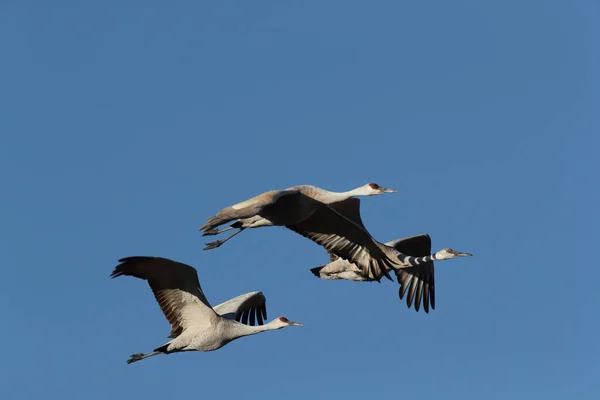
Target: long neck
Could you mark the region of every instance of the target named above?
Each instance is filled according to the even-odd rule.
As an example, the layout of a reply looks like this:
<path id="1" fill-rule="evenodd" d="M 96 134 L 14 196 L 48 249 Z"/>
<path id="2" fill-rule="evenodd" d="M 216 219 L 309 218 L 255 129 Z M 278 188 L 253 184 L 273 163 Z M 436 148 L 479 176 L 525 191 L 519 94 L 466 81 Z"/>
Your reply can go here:
<path id="1" fill-rule="evenodd" d="M 334 203 L 346 200 L 349 198 L 356 196 L 365 196 L 366 194 L 363 187 L 358 188 L 344 192 L 333 192 L 329 191 L 325 194 L 316 199 L 326 204 Z"/>
<path id="2" fill-rule="evenodd" d="M 257 326 L 252 326 L 237 322 L 238 321 L 229 321 L 228 326 L 225 331 L 225 335 L 228 340 L 234 340 L 241 337 L 253 335 L 262 332 L 270 330 L 274 330 L 279 328 L 279 326 L 275 326 L 274 321 L 272 321 L 266 324 Z"/>
<path id="3" fill-rule="evenodd" d="M 436 253 L 421 257 L 415 257 L 406 255 L 406 254 L 400 253 L 396 254 L 403 264 L 410 266 L 417 266 L 432 261 L 439 260 L 437 253 Z"/>

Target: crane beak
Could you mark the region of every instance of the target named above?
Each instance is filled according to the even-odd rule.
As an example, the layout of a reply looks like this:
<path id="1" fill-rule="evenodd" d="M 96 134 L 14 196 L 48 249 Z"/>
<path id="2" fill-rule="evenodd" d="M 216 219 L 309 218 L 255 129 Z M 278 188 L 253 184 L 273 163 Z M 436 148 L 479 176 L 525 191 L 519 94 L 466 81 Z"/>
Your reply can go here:
<path id="1" fill-rule="evenodd" d="M 393 193 L 397 192 L 397 190 L 386 188 L 381 188 L 382 192 L 385 193 Z"/>
<path id="2" fill-rule="evenodd" d="M 456 255 L 458 257 L 466 257 L 471 256 L 473 255 L 469 253 L 457 252 Z"/>
<path id="3" fill-rule="evenodd" d="M 292 326 L 304 326 L 304 324 L 297 322 L 289 321 L 289 325 Z"/>

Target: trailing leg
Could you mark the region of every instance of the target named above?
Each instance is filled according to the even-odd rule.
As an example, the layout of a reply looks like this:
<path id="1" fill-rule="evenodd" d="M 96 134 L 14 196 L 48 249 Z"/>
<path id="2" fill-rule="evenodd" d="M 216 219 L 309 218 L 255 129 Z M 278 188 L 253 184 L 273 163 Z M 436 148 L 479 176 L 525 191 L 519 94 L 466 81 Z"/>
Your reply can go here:
<path id="1" fill-rule="evenodd" d="M 202 236 L 218 235 L 219 234 L 228 231 L 232 229 L 240 228 L 243 226 L 242 225 L 241 221 L 236 221 L 236 222 L 232 224 L 228 227 L 223 229 L 219 229 L 215 228 L 203 232 Z"/>
<path id="2" fill-rule="evenodd" d="M 149 357 L 154 356 L 159 354 L 163 354 L 164 353 L 157 351 L 155 351 L 147 354 L 141 353 L 132 354 L 128 360 L 127 359 L 127 364 L 131 364 L 131 363 L 139 361 Z"/>
<path id="3" fill-rule="evenodd" d="M 246 228 L 241 227 L 239 230 L 233 233 L 224 239 L 222 240 L 218 240 L 213 242 L 207 243 L 206 244 L 207 246 L 202 250 L 208 250 L 213 249 L 219 247 L 224 243 L 231 239 L 233 237 L 245 230 Z"/>
<path id="4" fill-rule="evenodd" d="M 168 354 L 172 352 L 167 350 L 169 345 L 172 343 L 170 342 L 164 345 L 157 348 L 153 350 L 153 352 L 147 354 L 141 353 L 132 354 L 128 360 L 127 359 L 127 364 L 130 364 L 144 359 L 150 357 L 161 354 Z"/>

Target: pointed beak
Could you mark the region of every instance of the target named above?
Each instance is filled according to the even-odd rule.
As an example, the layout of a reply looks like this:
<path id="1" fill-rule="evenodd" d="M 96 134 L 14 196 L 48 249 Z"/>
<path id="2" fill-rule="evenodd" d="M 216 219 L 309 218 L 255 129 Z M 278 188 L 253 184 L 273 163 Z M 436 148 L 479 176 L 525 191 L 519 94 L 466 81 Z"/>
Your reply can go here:
<path id="1" fill-rule="evenodd" d="M 397 190 L 386 188 L 381 188 L 383 193 L 393 193 L 397 192 Z"/>
<path id="2" fill-rule="evenodd" d="M 457 252 L 456 256 L 461 257 L 466 257 L 471 256 L 473 255 L 469 253 Z"/>
<path id="3" fill-rule="evenodd" d="M 292 326 L 304 326 L 304 324 L 297 322 L 289 321 L 289 325 Z"/>

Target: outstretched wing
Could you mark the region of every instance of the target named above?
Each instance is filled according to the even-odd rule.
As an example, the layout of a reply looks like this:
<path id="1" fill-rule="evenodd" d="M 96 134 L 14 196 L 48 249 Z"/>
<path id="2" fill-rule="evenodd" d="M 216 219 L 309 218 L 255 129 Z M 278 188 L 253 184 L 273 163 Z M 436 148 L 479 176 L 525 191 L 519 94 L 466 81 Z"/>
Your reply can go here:
<path id="1" fill-rule="evenodd" d="M 164 258 L 158 257 L 137 256 L 123 258 L 118 261 L 122 264 L 117 265 L 112 273 L 111 278 L 125 275 L 147 280 L 150 287 L 161 309 L 171 326 L 170 339 L 178 336 L 186 329 L 193 326 L 198 327 L 208 326 L 216 315 L 207 300 L 200 286 L 196 269 L 188 265 Z"/>
<path id="2" fill-rule="evenodd" d="M 360 214 L 360 199 L 356 198 L 348 198 L 346 200 L 330 204 L 329 206 L 348 219 L 363 229 L 366 230 Z"/>
<path id="3" fill-rule="evenodd" d="M 354 198 L 350 198 L 343 201 L 338 202 L 330 204 L 329 206 L 342 215 L 353 222 L 361 228 L 367 230 L 363 223 L 360 213 L 360 199 Z M 340 258 L 338 256 L 328 251 L 330 262 L 334 262 Z"/>
<path id="4" fill-rule="evenodd" d="M 310 204 L 314 211 L 310 217 L 300 222 L 286 227 L 324 247 L 330 253 L 354 263 L 362 270 L 364 275 L 379 281 L 383 275 L 389 277 L 388 271 L 394 268 L 396 257 L 395 250 L 376 241 L 362 225 L 356 223 L 336 210 L 337 206 L 339 210 L 340 205 L 326 205 L 307 196 L 301 200 Z M 354 207 L 358 207 L 359 200 L 353 198 L 343 202 L 354 201 Z"/>
<path id="5" fill-rule="evenodd" d="M 414 300 L 415 311 L 419 311 L 422 301 L 424 310 L 428 314 L 430 305 L 435 310 L 435 294 L 434 263 L 431 261 L 414 267 L 400 268 L 396 270 L 397 279 L 400 285 L 399 292 L 399 296 L 401 301 L 406 294 L 406 299 L 407 305 L 410 309 Z M 427 234 L 421 234 L 385 243 L 406 255 L 416 257 L 426 256 L 431 254 L 431 237 Z"/>
<path id="6" fill-rule="evenodd" d="M 242 202 L 225 208 L 219 211 L 215 216 L 208 218 L 206 223 L 199 228 L 205 233 L 221 225 L 234 220 L 249 218 L 259 214 L 265 207 L 275 204 L 280 198 L 289 195 L 299 193 L 299 190 L 273 190 L 264 193 Z"/>
<path id="7" fill-rule="evenodd" d="M 431 237 L 427 234 L 419 234 L 413 236 L 402 238 L 390 242 L 384 243 L 387 245 L 394 248 L 404 254 L 415 257 L 431 255 Z"/>
<path id="8" fill-rule="evenodd" d="M 266 304 L 266 299 L 262 292 L 257 291 L 244 294 L 236 297 L 214 307 L 214 310 L 223 317 L 231 320 L 235 320 L 242 323 L 251 325 L 253 326 L 257 320 L 259 326 L 263 324 L 267 317 Z"/>
<path id="9" fill-rule="evenodd" d="M 360 200 L 355 198 L 350 198 L 342 201 L 330 204 L 328 205 L 342 215 L 353 222 L 360 227 L 366 230 L 366 228 L 363 223 L 360 214 Z M 330 262 L 334 262 L 340 258 L 335 254 L 327 251 L 330 261 Z"/>

